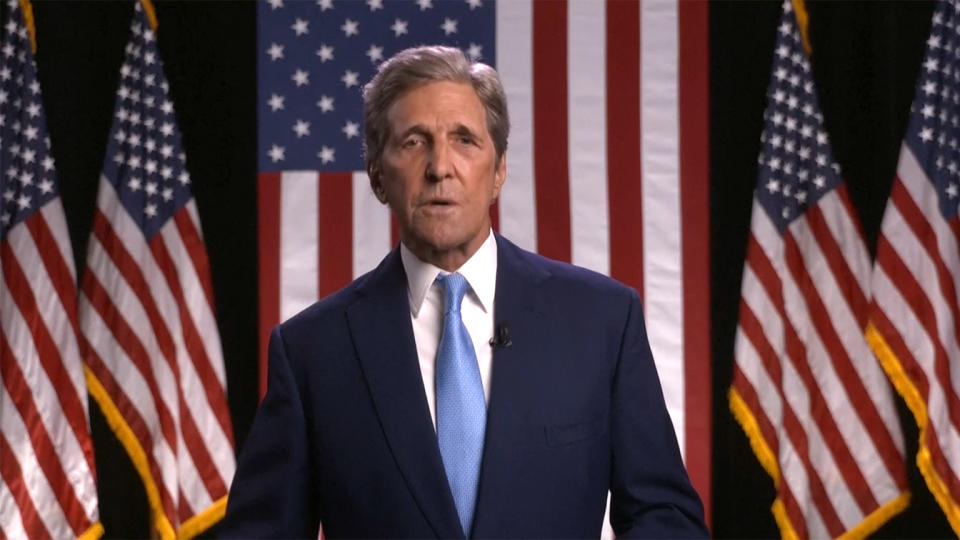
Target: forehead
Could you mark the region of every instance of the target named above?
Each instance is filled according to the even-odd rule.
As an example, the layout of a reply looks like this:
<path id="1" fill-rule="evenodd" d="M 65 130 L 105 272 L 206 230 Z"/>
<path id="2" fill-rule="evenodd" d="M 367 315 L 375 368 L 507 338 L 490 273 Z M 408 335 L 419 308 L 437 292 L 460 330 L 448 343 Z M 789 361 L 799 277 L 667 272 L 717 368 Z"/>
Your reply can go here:
<path id="1" fill-rule="evenodd" d="M 435 81 L 411 89 L 401 94 L 388 110 L 387 115 L 388 122 L 393 133 L 398 133 L 415 126 L 444 129 L 460 125 L 479 131 L 485 131 L 486 123 L 485 109 L 472 85 L 466 83 L 447 81 Z"/>

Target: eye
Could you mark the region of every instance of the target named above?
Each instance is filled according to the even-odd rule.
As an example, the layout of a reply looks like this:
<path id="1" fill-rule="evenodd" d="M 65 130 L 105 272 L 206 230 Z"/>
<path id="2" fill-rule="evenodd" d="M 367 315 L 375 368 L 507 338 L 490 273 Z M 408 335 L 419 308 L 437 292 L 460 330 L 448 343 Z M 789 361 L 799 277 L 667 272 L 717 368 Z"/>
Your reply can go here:
<path id="1" fill-rule="evenodd" d="M 402 148 L 413 148 L 422 145 L 424 141 L 422 137 L 409 137 L 402 142 Z"/>
<path id="2" fill-rule="evenodd" d="M 475 143 L 475 141 L 473 137 L 469 135 L 461 135 L 458 137 L 458 141 L 462 144 L 467 145 L 471 145 Z"/>

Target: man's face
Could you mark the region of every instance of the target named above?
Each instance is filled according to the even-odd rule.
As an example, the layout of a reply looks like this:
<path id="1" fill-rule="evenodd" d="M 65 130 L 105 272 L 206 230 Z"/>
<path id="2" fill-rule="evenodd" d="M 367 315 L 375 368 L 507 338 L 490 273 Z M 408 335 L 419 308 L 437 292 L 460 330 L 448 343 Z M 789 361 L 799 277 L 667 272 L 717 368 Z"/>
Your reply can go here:
<path id="1" fill-rule="evenodd" d="M 464 83 L 437 81 L 407 91 L 388 109 L 389 136 L 382 155 L 380 180 L 383 190 L 381 199 L 388 203 L 399 224 L 402 242 L 418 257 L 448 270 L 456 269 L 477 250 L 486 238 L 490 229 L 489 207 L 499 194 L 506 173 L 505 158 L 496 163 L 494 143 L 488 132 L 484 107 L 472 87 Z"/>

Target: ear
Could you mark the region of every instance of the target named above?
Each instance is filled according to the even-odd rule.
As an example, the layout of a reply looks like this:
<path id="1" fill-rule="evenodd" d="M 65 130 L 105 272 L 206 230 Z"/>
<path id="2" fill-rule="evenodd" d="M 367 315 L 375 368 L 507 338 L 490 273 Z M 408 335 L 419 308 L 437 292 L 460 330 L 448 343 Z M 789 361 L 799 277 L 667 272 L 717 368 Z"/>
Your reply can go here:
<path id="1" fill-rule="evenodd" d="M 387 200 L 385 190 L 382 184 L 382 178 L 379 169 L 373 164 L 369 164 L 367 170 L 371 188 L 375 196 L 382 204 L 386 204 Z"/>
<path id="2" fill-rule="evenodd" d="M 499 162 L 496 167 L 494 180 L 492 200 L 496 200 L 500 193 L 502 187 L 505 181 L 507 168 L 506 165 L 506 152 L 500 158 Z"/>

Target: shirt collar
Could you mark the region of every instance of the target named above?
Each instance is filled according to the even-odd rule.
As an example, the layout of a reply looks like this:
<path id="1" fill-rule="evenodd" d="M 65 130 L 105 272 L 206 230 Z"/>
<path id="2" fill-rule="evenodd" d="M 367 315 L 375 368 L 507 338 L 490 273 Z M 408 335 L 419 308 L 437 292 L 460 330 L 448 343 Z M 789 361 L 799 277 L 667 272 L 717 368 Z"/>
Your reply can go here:
<path id="1" fill-rule="evenodd" d="M 489 313 L 492 308 L 495 294 L 497 263 L 496 241 L 491 229 L 487 238 L 477 251 L 456 271 L 464 276 L 484 312 Z M 431 286 L 439 274 L 449 273 L 430 263 L 421 260 L 401 242 L 400 247 L 401 257 L 408 283 L 408 297 L 412 314 L 417 316 Z"/>

